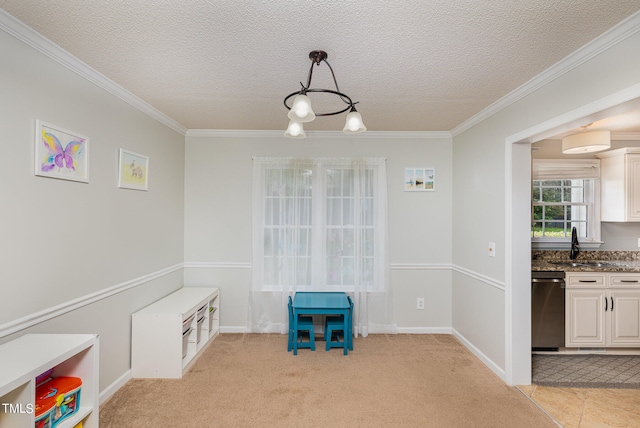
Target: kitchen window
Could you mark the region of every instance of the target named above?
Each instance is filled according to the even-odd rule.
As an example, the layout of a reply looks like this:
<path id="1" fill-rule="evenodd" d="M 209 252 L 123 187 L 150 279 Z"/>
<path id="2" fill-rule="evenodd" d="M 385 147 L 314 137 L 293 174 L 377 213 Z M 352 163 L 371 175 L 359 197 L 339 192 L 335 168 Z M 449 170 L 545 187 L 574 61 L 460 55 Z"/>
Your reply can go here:
<path id="1" fill-rule="evenodd" d="M 569 248 L 572 228 L 576 228 L 580 245 L 584 248 L 596 248 L 600 246 L 599 191 L 599 160 L 558 160 L 534 159 L 533 165 L 531 238 L 533 248 L 562 249 Z"/>

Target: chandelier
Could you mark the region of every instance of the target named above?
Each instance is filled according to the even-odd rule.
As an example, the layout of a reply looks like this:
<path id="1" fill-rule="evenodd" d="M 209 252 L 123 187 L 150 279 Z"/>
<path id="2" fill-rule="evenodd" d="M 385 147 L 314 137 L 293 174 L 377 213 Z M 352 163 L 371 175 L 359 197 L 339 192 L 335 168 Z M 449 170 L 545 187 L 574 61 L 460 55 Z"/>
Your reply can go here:
<path id="1" fill-rule="evenodd" d="M 306 86 L 300 81 L 302 88 L 298 91 L 290 94 L 284 98 L 284 105 L 289 110 L 288 117 L 290 120 L 284 135 L 291 138 L 307 138 L 303 128 L 303 123 L 310 122 L 314 120 L 317 116 L 328 116 L 340 114 L 349 110 L 343 130 L 346 133 L 358 133 L 366 131 L 362 118 L 355 108 L 355 104 L 350 97 L 340 91 L 333 70 L 327 60 L 328 54 L 324 51 L 316 50 L 309 53 L 309 57 L 312 62 L 309 72 Z M 323 113 L 315 113 L 311 106 L 311 99 L 306 95 L 309 93 L 326 93 L 338 96 L 347 106 L 343 109 L 331 112 Z M 322 61 L 329 67 L 335 86 L 335 90 L 329 89 L 311 88 L 311 83 L 314 65 L 319 66 Z M 291 107 L 287 102 L 294 96 Z"/>

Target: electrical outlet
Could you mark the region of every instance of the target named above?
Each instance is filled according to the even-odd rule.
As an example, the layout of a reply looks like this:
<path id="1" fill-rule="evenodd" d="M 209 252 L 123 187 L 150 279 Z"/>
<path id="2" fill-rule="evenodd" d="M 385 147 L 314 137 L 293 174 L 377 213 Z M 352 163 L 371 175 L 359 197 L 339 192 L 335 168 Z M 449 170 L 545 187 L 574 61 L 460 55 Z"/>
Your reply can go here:
<path id="1" fill-rule="evenodd" d="M 417 298 L 417 302 L 416 307 L 418 310 L 424 310 L 425 308 L 425 299 L 423 298 Z"/>
<path id="2" fill-rule="evenodd" d="M 495 257 L 495 243 L 493 242 L 489 242 L 488 249 L 488 255 L 491 257 Z"/>

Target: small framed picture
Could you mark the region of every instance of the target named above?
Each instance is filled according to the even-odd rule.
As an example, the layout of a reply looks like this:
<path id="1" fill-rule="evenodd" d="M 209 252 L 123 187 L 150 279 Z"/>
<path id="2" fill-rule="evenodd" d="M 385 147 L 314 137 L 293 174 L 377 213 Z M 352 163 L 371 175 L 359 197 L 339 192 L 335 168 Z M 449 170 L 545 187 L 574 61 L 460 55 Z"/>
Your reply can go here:
<path id="1" fill-rule="evenodd" d="M 420 168 L 405 168 L 404 189 L 406 191 L 435 191 L 435 168 L 431 167 L 422 167 Z"/>
<path id="2" fill-rule="evenodd" d="M 89 138 L 72 131 L 67 130 L 36 119 L 35 152 L 35 175 L 47 177 L 89 183 Z"/>
<path id="3" fill-rule="evenodd" d="M 148 185 L 149 157 L 126 150 L 121 148 L 119 152 L 119 176 L 118 187 L 128 189 L 147 191 Z"/>

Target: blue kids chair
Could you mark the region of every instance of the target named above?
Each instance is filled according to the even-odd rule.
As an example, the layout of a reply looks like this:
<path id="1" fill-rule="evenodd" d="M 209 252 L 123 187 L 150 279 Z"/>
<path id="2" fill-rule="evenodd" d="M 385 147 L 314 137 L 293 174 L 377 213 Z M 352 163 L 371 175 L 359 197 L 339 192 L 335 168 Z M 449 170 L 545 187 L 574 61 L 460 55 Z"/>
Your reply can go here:
<path id="1" fill-rule="evenodd" d="M 324 333 L 326 345 L 326 351 L 329 351 L 333 347 L 344 347 L 344 342 L 340 340 L 340 335 L 343 335 L 343 340 L 347 340 L 347 345 L 349 350 L 353 351 L 352 328 L 352 318 L 354 305 L 351 297 L 347 296 L 350 306 L 347 324 L 347 332 L 344 332 L 344 315 L 331 316 L 327 316 L 325 322 L 325 333 Z"/>
<path id="2" fill-rule="evenodd" d="M 314 329 L 313 320 L 311 316 L 306 316 L 298 315 L 298 348 L 309 348 L 315 352 Z M 289 326 L 288 341 L 288 351 L 293 350 L 294 340 L 294 316 L 291 295 L 288 298 Z M 308 335 L 309 337 L 309 342 L 303 342 L 303 336 Z"/>

